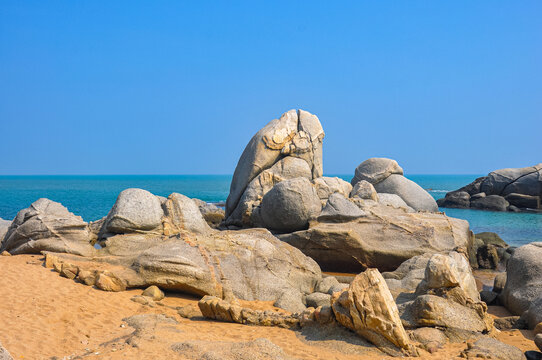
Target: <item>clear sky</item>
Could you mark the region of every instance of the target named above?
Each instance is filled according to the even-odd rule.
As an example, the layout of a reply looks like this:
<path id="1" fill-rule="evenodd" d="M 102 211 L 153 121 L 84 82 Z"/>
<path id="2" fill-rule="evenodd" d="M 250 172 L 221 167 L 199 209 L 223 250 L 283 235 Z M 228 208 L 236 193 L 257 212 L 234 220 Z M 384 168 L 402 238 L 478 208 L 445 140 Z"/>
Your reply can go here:
<path id="1" fill-rule="evenodd" d="M 319 1 L 217 2 L 195 1 L 0 1 L 0 174 L 231 174 L 246 143 L 259 128 L 291 108 L 302 108 L 318 115 L 326 133 L 324 144 L 324 173 L 351 173 L 363 159 L 378 156 L 395 158 L 410 174 L 449 173 L 481 174 L 498 168 L 527 166 L 542 162 L 542 1 L 363 1 L 347 2 Z"/>

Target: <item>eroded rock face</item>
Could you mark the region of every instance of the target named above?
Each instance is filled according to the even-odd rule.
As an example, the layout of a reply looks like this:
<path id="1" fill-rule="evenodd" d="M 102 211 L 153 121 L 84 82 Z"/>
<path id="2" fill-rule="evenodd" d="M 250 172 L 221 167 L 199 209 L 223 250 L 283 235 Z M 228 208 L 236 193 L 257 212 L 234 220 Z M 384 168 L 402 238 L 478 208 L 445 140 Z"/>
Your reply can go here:
<path id="1" fill-rule="evenodd" d="M 105 224 L 104 231 L 113 234 L 135 232 L 156 230 L 162 226 L 161 220 L 164 215 L 159 198 L 144 189 L 131 188 L 122 191 L 119 195 L 113 207 L 105 220 Z"/>
<path id="2" fill-rule="evenodd" d="M 333 223 L 311 222 L 309 229 L 279 236 L 280 239 L 298 248 L 307 255 L 316 260 L 325 271 L 358 272 L 370 267 L 377 268 L 382 271 L 393 271 L 402 263 L 412 257 L 426 253 L 434 253 L 453 250 L 458 247 L 466 249 L 472 247 L 472 238 L 467 221 L 447 217 L 443 214 L 427 213 L 408 213 L 401 209 L 397 209 L 387 206 L 376 205 L 364 210 L 368 215 L 349 222 L 337 224 Z"/>
<path id="3" fill-rule="evenodd" d="M 320 177 L 313 180 L 313 183 L 316 190 L 318 196 L 322 202 L 324 207 L 331 194 L 338 193 L 348 198 L 352 190 L 352 186 L 347 182 L 337 177 Z"/>
<path id="4" fill-rule="evenodd" d="M 354 177 L 351 182 L 354 187 L 359 181 L 364 180 L 374 185 L 384 180 L 393 174 L 403 175 L 403 170 L 395 160 L 384 158 L 371 158 L 364 161 L 356 168 Z"/>
<path id="5" fill-rule="evenodd" d="M 356 276 L 348 289 L 341 294 L 334 296 L 332 307 L 338 322 L 342 325 L 354 331 L 384 351 L 393 351 L 401 350 L 411 354 L 414 351 L 407 334 L 401 322 L 397 307 L 382 275 L 375 269 L 367 269 L 366 271 Z"/>
<path id="6" fill-rule="evenodd" d="M 208 203 L 199 199 L 194 198 L 193 201 L 195 202 L 208 225 L 213 228 L 218 228 L 220 224 L 225 218 L 225 211 L 217 206 L 213 204 Z"/>
<path id="7" fill-rule="evenodd" d="M 12 254 L 37 253 L 44 251 L 55 251 L 83 255 L 93 255 L 94 249 L 91 244 L 92 237 L 87 223 L 60 204 L 47 199 L 42 198 L 33 203 L 30 207 L 19 212 L 8 229 L 1 247 L 0 251 L 7 251 Z"/>
<path id="8" fill-rule="evenodd" d="M 502 295 L 502 299 L 508 310 L 517 315 L 521 315 L 524 311 L 528 310 L 532 302 L 536 299 L 542 296 L 542 242 L 535 242 L 517 248 L 509 260 L 507 266 L 507 280 Z"/>
<path id="9" fill-rule="evenodd" d="M 303 110 L 290 110 L 282 115 L 280 119 L 273 120 L 253 136 L 243 152 L 234 173 L 226 206 L 226 222 L 238 205 L 249 183 L 265 170 L 270 168 L 281 159 L 288 156 L 303 159 L 310 168 L 313 179 L 321 177 L 323 172 L 322 155 L 322 143 L 324 132 L 317 117 Z"/>
<path id="10" fill-rule="evenodd" d="M 274 230 L 285 232 L 296 231 L 307 227 L 309 219 L 317 216 L 321 210 L 321 204 L 316 192 L 310 181 L 305 178 L 296 178 L 281 182 L 275 186 L 263 197 L 260 210 L 261 221 L 265 227 Z"/>
<path id="11" fill-rule="evenodd" d="M 350 197 L 357 197 L 361 199 L 369 199 L 378 202 L 379 198 L 375 189 L 372 184 L 365 180 L 359 180 L 354 186 L 350 193 Z"/>

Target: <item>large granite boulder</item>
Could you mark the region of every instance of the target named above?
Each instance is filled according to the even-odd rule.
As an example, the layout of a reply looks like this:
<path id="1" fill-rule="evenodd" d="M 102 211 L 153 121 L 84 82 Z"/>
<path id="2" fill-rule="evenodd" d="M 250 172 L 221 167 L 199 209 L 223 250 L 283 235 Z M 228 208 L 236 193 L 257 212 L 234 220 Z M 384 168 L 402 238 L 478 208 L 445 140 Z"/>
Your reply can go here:
<path id="1" fill-rule="evenodd" d="M 516 315 L 520 315 L 529 308 L 536 299 L 542 297 L 542 242 L 535 242 L 516 248 L 507 265 L 507 281 L 501 296 L 505 306 L 509 311 Z"/>
<path id="2" fill-rule="evenodd" d="M 272 121 L 254 135 L 243 152 L 235 169 L 226 206 L 226 220 L 234 212 L 250 182 L 262 172 L 272 167 L 275 163 L 288 156 L 300 158 L 306 161 L 311 171 L 312 179 L 321 177 L 323 173 L 322 154 L 322 143 L 324 132 L 317 117 L 303 110 L 290 110 L 277 119 Z"/>
<path id="3" fill-rule="evenodd" d="M 313 180 L 313 183 L 316 190 L 318 196 L 322 202 L 322 205 L 325 206 L 329 197 L 334 193 L 338 193 L 348 198 L 352 190 L 352 186 L 347 182 L 337 177 L 320 177 Z"/>
<path id="4" fill-rule="evenodd" d="M 0 218 L 0 246 L 12 222 L 4 219 Z"/>
<path id="5" fill-rule="evenodd" d="M 393 174 L 403 175 L 403 170 L 395 160 L 384 158 L 371 158 L 362 162 L 355 170 L 355 174 L 351 182 L 354 187 L 359 181 L 364 180 L 374 185 L 384 180 Z"/>
<path id="6" fill-rule="evenodd" d="M 164 206 L 165 212 L 164 210 L 165 219 L 162 220 L 163 224 L 163 233 L 166 235 L 171 235 L 176 234 L 184 230 L 199 234 L 203 234 L 209 232 L 211 229 L 203 217 L 197 204 L 191 199 L 179 193 L 172 193 L 165 202 Z M 146 208 L 142 207 L 140 211 L 144 212 Z"/>
<path id="7" fill-rule="evenodd" d="M 459 208 L 469 208 L 471 199 L 469 194 L 465 191 L 458 191 L 454 192 L 448 192 L 444 198 L 437 200 L 438 207 Z"/>
<path id="8" fill-rule="evenodd" d="M 288 232 L 300 230 L 306 228 L 310 219 L 317 216 L 321 210 L 321 203 L 315 189 L 307 178 L 296 178 L 283 181 L 276 185 L 263 197 L 259 211 L 259 215 L 262 223 L 266 228 L 282 232 Z"/>
<path id="9" fill-rule="evenodd" d="M 527 359 L 522 350 L 514 346 L 506 344 L 494 338 L 488 336 L 484 336 L 473 343 L 467 343 L 467 349 L 463 351 L 462 356 L 467 359 L 483 359 L 506 360 L 525 360 Z"/>
<path id="10" fill-rule="evenodd" d="M 134 188 L 130 188 L 122 191 L 119 195 L 113 207 L 107 216 L 103 232 L 112 234 L 132 232 L 152 231 L 160 228 L 162 224 L 161 220 L 164 214 L 161 205 L 160 199 L 146 190 Z"/>
<path id="11" fill-rule="evenodd" d="M 311 223 L 309 229 L 287 234 L 279 235 L 280 239 L 298 248 L 306 254 L 316 260 L 325 271 L 352 272 L 359 272 L 370 267 L 377 268 L 381 271 L 393 271 L 402 263 L 412 257 L 426 253 L 434 253 L 453 250 L 457 248 L 470 249 L 473 245 L 473 238 L 467 221 L 448 217 L 442 214 L 434 213 L 408 213 L 404 210 L 378 204 L 364 209 L 367 216 L 345 223 L 326 223 L 315 221 Z"/>
<path id="12" fill-rule="evenodd" d="M 91 241 L 93 240 L 87 223 L 83 221 L 81 217 L 75 215 L 59 203 L 41 197 L 27 208 L 20 211 L 12 222 L 5 235 L 0 251 L 7 251 L 12 254 L 37 253 L 44 251 L 52 251 L 63 252 L 81 255 L 91 255 L 94 251 Z"/>
<path id="13" fill-rule="evenodd" d="M 375 345 L 383 351 L 393 354 L 404 352 L 410 355 L 415 355 L 416 353 L 402 324 L 397 307 L 384 279 L 377 269 L 367 269 L 366 271 L 356 276 L 347 290 L 341 293 L 336 293 L 333 297 L 332 308 L 338 323 L 354 331 Z"/>
<path id="14" fill-rule="evenodd" d="M 470 184 L 451 192 L 446 195 L 445 199 L 439 200 L 439 206 L 446 207 L 466 207 L 467 202 L 459 198 L 459 193 L 466 193 L 470 196 L 470 207 L 475 209 L 497 211 L 505 211 L 538 210 L 541 208 L 542 188 L 542 163 L 531 167 L 501 169 L 492 172 L 486 176 L 478 178 Z M 467 197 L 463 194 L 460 196 L 464 198 Z"/>
<path id="15" fill-rule="evenodd" d="M 373 185 L 378 193 L 389 193 L 399 195 L 405 202 L 409 206 L 415 210 L 420 211 L 427 211 L 434 212 L 438 211 L 437 203 L 431 195 L 417 184 L 403 176 L 398 174 L 392 174 L 385 179 Z"/>
<path id="16" fill-rule="evenodd" d="M 538 325 L 542 323 L 542 293 L 540 296 L 531 302 L 529 307 L 527 311 L 522 314 L 522 318 L 526 320 L 529 328 L 534 329 Z M 542 325 L 538 327 L 542 330 Z"/>
<path id="17" fill-rule="evenodd" d="M 401 197 L 395 194 L 381 193 L 379 194 L 378 195 L 378 203 L 383 205 L 390 206 L 396 208 L 401 208 L 405 209 L 410 212 L 416 211 L 409 206 L 408 206 Z"/>
<path id="18" fill-rule="evenodd" d="M 360 180 L 355 184 L 350 193 L 351 198 L 357 197 L 361 199 L 366 199 L 375 201 L 379 201 L 378 195 L 373 185 L 369 182 L 365 180 Z"/>
<path id="19" fill-rule="evenodd" d="M 254 211 L 261 203 L 263 196 L 269 192 L 274 186 L 282 181 L 302 177 L 312 180 L 312 174 L 311 169 L 306 161 L 299 158 L 288 156 L 278 161 L 274 165 L 258 174 L 247 186 L 237 206 L 229 215 L 225 222 L 225 226 L 231 226 L 248 227 L 253 226 L 258 219 L 251 217 Z"/>
<path id="20" fill-rule="evenodd" d="M 542 193 L 542 163 L 531 167 L 517 168 L 509 168 L 497 170 L 492 172 L 482 181 L 480 189 L 483 192 L 489 195 L 506 195 L 512 193 L 540 196 Z"/>

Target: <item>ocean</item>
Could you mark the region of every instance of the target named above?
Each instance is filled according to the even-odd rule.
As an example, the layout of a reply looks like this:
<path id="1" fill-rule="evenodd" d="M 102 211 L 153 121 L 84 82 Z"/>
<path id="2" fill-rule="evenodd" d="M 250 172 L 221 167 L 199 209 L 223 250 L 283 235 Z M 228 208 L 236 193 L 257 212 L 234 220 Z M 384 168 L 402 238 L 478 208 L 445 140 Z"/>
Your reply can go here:
<path id="1" fill-rule="evenodd" d="M 74 213 L 81 216 L 85 221 L 94 221 L 106 216 L 113 205 L 119 192 L 127 188 L 133 187 L 146 189 L 156 195 L 167 196 L 174 191 L 190 197 L 195 197 L 211 203 L 224 202 L 228 195 L 232 175 L 130 175 L 112 176 L 0 176 L 0 218 L 11 220 L 15 217 L 18 211 L 27 207 L 38 198 L 44 197 L 61 203 Z M 450 216 L 467 220 L 475 233 L 486 231 L 495 232 L 511 245 L 518 246 L 535 241 L 542 241 L 542 214 L 524 213 L 495 212 L 463 209 L 440 209 Z M 482 175 L 407 175 L 407 177 L 416 182 L 425 189 L 436 199 L 443 197 L 446 192 L 460 188 Z M 347 181 L 351 179 L 352 175 L 325 175 L 329 176 L 337 176 Z"/>

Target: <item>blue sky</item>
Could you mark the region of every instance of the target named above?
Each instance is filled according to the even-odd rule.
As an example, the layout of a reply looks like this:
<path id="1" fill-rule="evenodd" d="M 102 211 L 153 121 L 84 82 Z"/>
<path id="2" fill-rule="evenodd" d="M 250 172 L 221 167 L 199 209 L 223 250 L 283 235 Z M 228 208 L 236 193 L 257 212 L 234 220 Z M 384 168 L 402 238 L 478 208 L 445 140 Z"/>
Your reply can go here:
<path id="1" fill-rule="evenodd" d="M 397 159 L 407 173 L 486 173 L 496 168 L 528 166 L 542 161 L 542 1 L 416 1 L 296 2 L 66 1 L 4 1 L 0 2 L 0 174 L 231 174 L 248 139 L 269 121 L 292 108 L 302 108 L 318 115 L 326 132 L 324 143 L 324 173 L 350 173 L 364 159 L 380 155 Z"/>

